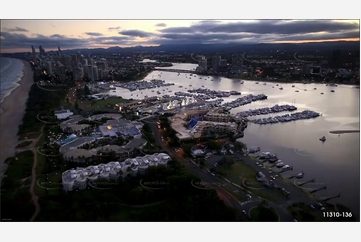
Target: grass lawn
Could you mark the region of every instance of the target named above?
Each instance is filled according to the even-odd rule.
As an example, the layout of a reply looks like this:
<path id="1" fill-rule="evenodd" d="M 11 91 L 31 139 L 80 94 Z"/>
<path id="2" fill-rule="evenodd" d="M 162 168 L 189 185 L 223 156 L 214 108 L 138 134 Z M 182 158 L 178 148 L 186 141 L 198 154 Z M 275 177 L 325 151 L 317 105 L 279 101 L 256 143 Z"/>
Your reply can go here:
<path id="1" fill-rule="evenodd" d="M 43 155 L 41 155 L 38 151 L 37 155 L 37 159 L 36 174 L 37 176 L 41 175 L 43 171 L 45 168 L 47 160 L 47 157 Z"/>
<path id="2" fill-rule="evenodd" d="M 23 134 L 19 136 L 19 141 L 25 141 L 29 139 L 34 139 L 38 138 L 41 133 L 40 131 L 38 132 L 34 132 L 26 134 Z"/>
<path id="3" fill-rule="evenodd" d="M 32 151 L 28 150 L 27 151 L 21 152 L 17 154 L 14 158 L 10 160 L 8 168 L 6 172 L 6 174 L 9 178 L 17 180 L 23 179 L 27 177 L 31 176 L 32 166 L 33 168 L 34 155 Z"/>
<path id="4" fill-rule="evenodd" d="M 24 141 L 17 145 L 16 148 L 24 148 L 30 145 L 32 142 L 33 141 L 29 140 L 31 141 L 28 140 Z"/>
<path id="5" fill-rule="evenodd" d="M 38 177 L 37 178 L 38 182 L 42 187 L 40 187 L 37 183 L 35 187 L 35 192 L 38 196 L 55 195 L 59 195 L 61 192 L 62 186 L 60 180 L 61 182 L 61 176 L 62 172 L 55 171 L 47 175 L 42 175 Z M 49 188 L 47 191 L 44 187 Z"/>
<path id="6" fill-rule="evenodd" d="M 217 167 L 216 170 L 223 173 L 227 179 L 243 187 L 251 193 L 253 194 L 272 201 L 277 202 L 281 199 L 281 201 L 285 197 L 276 189 L 268 189 L 261 185 L 257 185 L 260 183 L 256 179 L 256 171 L 250 166 L 239 160 L 234 160 L 234 164 L 230 167 L 222 166 Z M 246 179 L 248 183 L 255 184 L 251 187 L 260 188 L 258 189 L 251 189 L 246 187 L 243 183 L 244 179 Z"/>
<path id="7" fill-rule="evenodd" d="M 108 105 L 112 105 L 119 104 L 127 103 L 129 101 L 126 99 L 121 98 L 123 97 L 111 97 L 105 100 L 92 100 L 78 101 L 78 104 L 81 109 L 86 110 L 92 110 L 95 108 L 107 108 Z"/>
<path id="8" fill-rule="evenodd" d="M 45 144 L 46 138 L 44 133 L 43 133 L 38 141 L 35 146 L 38 147 L 43 147 L 44 142 Z"/>

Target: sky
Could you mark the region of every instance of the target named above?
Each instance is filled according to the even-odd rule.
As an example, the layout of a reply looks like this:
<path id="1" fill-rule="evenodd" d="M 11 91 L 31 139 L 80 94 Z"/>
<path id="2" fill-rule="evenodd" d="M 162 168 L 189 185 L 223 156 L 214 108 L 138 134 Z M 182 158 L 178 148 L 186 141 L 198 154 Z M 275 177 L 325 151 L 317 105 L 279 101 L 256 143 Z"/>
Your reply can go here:
<path id="1" fill-rule="evenodd" d="M 289 43 L 312 42 L 346 40 L 351 41 L 360 41 L 359 20 L 230 20 L 226 21 L 220 20 L 1 20 L 1 45 L 0 52 L 4 53 L 23 52 L 30 52 L 32 44 L 36 49 L 40 44 L 46 51 L 56 49 L 59 45 L 61 49 L 90 48 L 106 48 L 116 46 L 124 47 L 139 46 L 151 46 L 165 44 L 191 44 L 200 43 L 204 44 L 221 43 Z"/>

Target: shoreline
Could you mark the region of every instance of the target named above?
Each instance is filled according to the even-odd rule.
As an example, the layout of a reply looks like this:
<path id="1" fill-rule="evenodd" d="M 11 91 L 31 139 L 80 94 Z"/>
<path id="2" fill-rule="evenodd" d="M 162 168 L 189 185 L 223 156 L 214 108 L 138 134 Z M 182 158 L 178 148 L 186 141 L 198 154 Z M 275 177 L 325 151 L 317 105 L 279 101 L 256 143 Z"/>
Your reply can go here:
<path id="1" fill-rule="evenodd" d="M 19 126 L 22 122 L 30 89 L 33 84 L 33 72 L 28 62 L 23 60 L 20 60 L 24 63 L 23 75 L 18 83 L 20 85 L 14 89 L 3 101 L 0 105 L 2 112 L 0 116 L 0 180 L 1 180 L 5 171 L 7 166 L 4 162 L 7 158 L 13 156 L 16 151 L 16 146 L 18 143 L 18 138 L 17 134 L 18 132 Z"/>
<path id="2" fill-rule="evenodd" d="M 353 133 L 360 133 L 360 130 L 332 130 L 334 131 L 329 131 L 329 133 L 334 134 L 338 134 Z"/>

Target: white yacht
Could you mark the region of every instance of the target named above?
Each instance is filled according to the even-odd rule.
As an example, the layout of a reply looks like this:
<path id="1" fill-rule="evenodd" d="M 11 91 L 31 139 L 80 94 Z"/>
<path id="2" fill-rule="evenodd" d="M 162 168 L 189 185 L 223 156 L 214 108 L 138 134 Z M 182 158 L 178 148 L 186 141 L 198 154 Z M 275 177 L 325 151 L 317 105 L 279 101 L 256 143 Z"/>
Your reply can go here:
<path id="1" fill-rule="evenodd" d="M 297 174 L 296 177 L 298 179 L 303 178 L 304 174 L 304 172 L 301 172 Z"/>

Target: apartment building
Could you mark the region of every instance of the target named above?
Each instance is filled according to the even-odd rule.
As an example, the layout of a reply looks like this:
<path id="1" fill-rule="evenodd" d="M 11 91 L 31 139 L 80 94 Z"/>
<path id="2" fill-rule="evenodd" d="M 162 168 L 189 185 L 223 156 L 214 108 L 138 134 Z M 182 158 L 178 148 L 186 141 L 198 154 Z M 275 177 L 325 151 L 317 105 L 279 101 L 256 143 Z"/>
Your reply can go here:
<path id="1" fill-rule="evenodd" d="M 106 164 L 100 164 L 95 166 L 91 166 L 83 168 L 79 168 L 65 171 L 62 175 L 62 182 L 64 191 L 70 191 L 78 189 L 84 189 L 89 186 L 97 189 L 96 181 L 101 180 L 111 180 L 116 181 L 120 175 L 121 176 L 124 177 L 129 174 L 134 175 L 144 172 L 151 166 L 167 165 L 171 158 L 170 156 L 164 153 L 157 153 L 152 155 L 148 155 L 141 157 L 131 158 L 127 159 L 123 162 L 114 161 Z"/>

